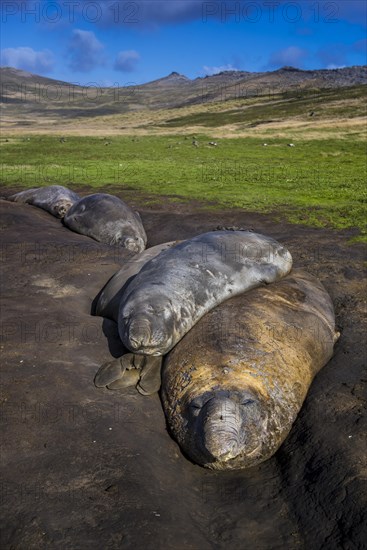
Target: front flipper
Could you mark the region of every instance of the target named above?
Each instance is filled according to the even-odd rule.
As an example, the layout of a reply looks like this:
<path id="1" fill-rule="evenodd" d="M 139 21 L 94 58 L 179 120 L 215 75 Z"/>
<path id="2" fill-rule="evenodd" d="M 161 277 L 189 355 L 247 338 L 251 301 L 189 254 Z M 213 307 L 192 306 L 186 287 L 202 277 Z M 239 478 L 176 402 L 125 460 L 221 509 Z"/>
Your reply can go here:
<path id="1" fill-rule="evenodd" d="M 140 376 L 140 371 L 132 369 L 125 371 L 124 375 L 120 379 L 116 380 L 108 385 L 107 388 L 111 390 L 121 390 L 130 387 L 135 386 L 139 382 Z"/>
<path id="2" fill-rule="evenodd" d="M 137 389 L 141 395 L 150 395 L 159 391 L 161 384 L 161 376 L 162 356 L 145 356 L 145 363 L 142 369 L 140 379 L 137 385 Z"/>
<path id="3" fill-rule="evenodd" d="M 142 395 L 151 395 L 159 390 L 161 383 L 161 371 L 162 357 L 149 357 L 141 355 L 129 353 L 113 361 L 103 364 L 98 371 L 94 380 L 96 387 L 106 387 L 111 390 L 121 390 L 135 385 L 137 389 Z"/>
<path id="4" fill-rule="evenodd" d="M 117 359 L 108 363 L 103 364 L 99 369 L 95 376 L 94 382 L 96 387 L 98 388 L 107 386 L 117 380 L 122 378 L 125 372 L 126 368 L 122 366 L 121 357 Z"/>
<path id="5" fill-rule="evenodd" d="M 135 354 L 126 354 L 116 359 L 102 365 L 95 376 L 94 382 L 97 387 L 107 387 L 110 389 L 120 389 L 134 385 L 140 380 L 140 366 L 137 360 L 134 364 Z M 136 375 L 134 378 L 134 372 Z"/>

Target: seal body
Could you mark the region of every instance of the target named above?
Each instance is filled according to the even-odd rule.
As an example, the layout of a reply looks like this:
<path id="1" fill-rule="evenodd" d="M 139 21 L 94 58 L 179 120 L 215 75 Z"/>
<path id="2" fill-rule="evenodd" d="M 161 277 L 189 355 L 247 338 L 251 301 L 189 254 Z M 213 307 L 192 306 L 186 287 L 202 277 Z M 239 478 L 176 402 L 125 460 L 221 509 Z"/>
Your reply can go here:
<path id="1" fill-rule="evenodd" d="M 125 288 L 121 298 L 118 316 L 118 325 L 120 337 L 124 345 L 134 353 L 156 356 L 166 354 L 195 324 L 204 314 L 225 300 L 262 284 L 274 282 L 288 273 L 292 265 L 292 258 L 287 249 L 275 240 L 265 236 L 246 231 L 215 231 L 192 238 L 162 252 L 144 265 L 140 271 Z"/>
<path id="2" fill-rule="evenodd" d="M 10 196 L 8 200 L 25 204 L 29 204 L 43 209 L 55 216 L 59 218 L 63 218 L 72 206 L 75 203 L 80 200 L 79 195 L 63 186 L 53 185 L 54 186 L 43 187 L 26 190 L 17 194 Z"/>
<path id="3" fill-rule="evenodd" d="M 125 262 L 123 266 L 108 282 L 99 294 L 95 309 L 94 314 L 118 322 L 118 314 L 120 302 L 125 290 L 125 286 L 141 269 L 147 262 L 158 255 L 163 251 L 175 245 L 178 241 L 173 241 L 152 247 L 138 254 L 134 255 Z"/>
<path id="4" fill-rule="evenodd" d="M 162 401 L 170 430 L 184 452 L 194 461 L 206 467 L 220 470 L 245 468 L 256 465 L 271 457 L 285 439 L 301 407 L 314 376 L 331 359 L 334 344 L 339 335 L 335 331 L 335 320 L 332 302 L 324 287 L 315 277 L 300 270 L 294 270 L 291 274 L 274 284 L 256 289 L 227 301 L 208 313 L 198 323 L 165 358 L 162 375 Z"/>
<path id="5" fill-rule="evenodd" d="M 97 241 L 112 245 L 118 245 L 136 253 L 142 252 L 145 248 L 147 240 L 146 234 L 142 223 L 139 214 L 133 211 L 130 207 L 117 197 L 106 194 L 97 193 L 80 199 L 68 212 L 63 221 L 67 227 L 76 232 L 91 237 Z"/>

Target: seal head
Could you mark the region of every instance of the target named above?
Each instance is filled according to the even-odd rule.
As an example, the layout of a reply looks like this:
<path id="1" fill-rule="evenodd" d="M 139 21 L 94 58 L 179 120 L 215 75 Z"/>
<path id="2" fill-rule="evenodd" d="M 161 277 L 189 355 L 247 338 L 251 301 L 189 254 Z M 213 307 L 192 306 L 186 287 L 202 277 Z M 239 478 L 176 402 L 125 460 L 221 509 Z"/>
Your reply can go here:
<path id="1" fill-rule="evenodd" d="M 63 199 L 62 199 L 58 201 L 51 207 L 51 212 L 54 216 L 58 218 L 63 219 L 68 211 L 72 206 L 73 202 Z"/>
<path id="2" fill-rule="evenodd" d="M 175 327 L 175 317 L 172 302 L 167 296 L 156 295 L 154 289 L 146 288 L 134 302 L 128 302 L 127 305 L 120 310 L 119 319 L 119 333 L 123 344 L 135 353 L 140 353 L 155 356 L 162 355 L 162 351 L 166 346 L 171 347 L 177 331 Z"/>
<path id="3" fill-rule="evenodd" d="M 218 462 L 222 463 L 234 459 L 238 456 L 252 456 L 261 448 L 262 432 L 266 423 L 261 408 L 261 404 L 254 393 L 250 391 L 226 390 L 219 390 L 202 394 L 191 400 L 186 410 L 188 430 L 192 435 L 193 455 L 200 457 L 200 462 L 207 466 Z"/>
<path id="4" fill-rule="evenodd" d="M 31 189 L 26 190 L 11 196 L 10 196 L 8 200 L 25 204 L 29 204 L 44 209 L 59 219 L 64 217 L 72 206 L 80 199 L 79 195 L 65 187 L 56 185 L 49 186 Z"/>

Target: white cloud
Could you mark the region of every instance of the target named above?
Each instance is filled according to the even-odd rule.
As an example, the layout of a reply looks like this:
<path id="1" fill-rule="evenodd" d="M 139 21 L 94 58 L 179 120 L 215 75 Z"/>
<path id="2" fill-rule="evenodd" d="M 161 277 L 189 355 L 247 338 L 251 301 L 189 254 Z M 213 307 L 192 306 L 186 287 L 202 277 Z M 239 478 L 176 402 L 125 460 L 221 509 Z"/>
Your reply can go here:
<path id="1" fill-rule="evenodd" d="M 135 70 L 137 62 L 139 61 L 140 57 L 139 53 L 134 50 L 127 50 L 119 52 L 117 56 L 114 66 L 115 70 L 123 72 L 131 72 Z"/>
<path id="2" fill-rule="evenodd" d="M 1 50 L 1 66 L 9 66 L 31 72 L 42 74 L 52 72 L 55 62 L 54 56 L 50 50 L 35 51 L 30 47 L 19 47 L 15 48 L 8 48 Z"/>
<path id="3" fill-rule="evenodd" d="M 203 66 L 203 70 L 204 74 L 209 76 L 220 73 L 226 71 L 238 71 L 239 69 L 235 67 L 231 64 L 225 64 L 227 65 L 215 66 L 211 66 L 213 67 L 207 66 Z"/>
<path id="4" fill-rule="evenodd" d="M 333 64 L 329 64 L 326 68 L 330 70 L 335 69 L 339 69 L 344 68 L 347 66 L 345 65 L 339 65 Z"/>
<path id="5" fill-rule="evenodd" d="M 69 45 L 69 54 L 70 58 L 69 67 L 75 72 L 87 72 L 91 71 L 96 67 L 105 65 L 105 58 L 103 53 L 104 47 L 102 43 L 98 40 L 93 32 L 89 31 L 84 31 L 76 28 L 73 32 L 72 38 Z"/>

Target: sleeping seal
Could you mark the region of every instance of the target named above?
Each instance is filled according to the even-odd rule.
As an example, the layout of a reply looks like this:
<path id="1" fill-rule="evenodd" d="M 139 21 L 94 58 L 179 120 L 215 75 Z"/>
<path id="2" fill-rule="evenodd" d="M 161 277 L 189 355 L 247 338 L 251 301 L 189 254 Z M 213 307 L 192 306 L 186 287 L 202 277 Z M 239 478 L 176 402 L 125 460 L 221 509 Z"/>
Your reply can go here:
<path id="1" fill-rule="evenodd" d="M 292 258 L 287 249 L 272 238 L 246 231 L 217 231 L 203 234 L 182 242 L 164 251 L 144 265 L 140 271 L 126 287 L 120 302 L 118 321 L 119 334 L 124 345 L 134 353 L 156 356 L 167 354 L 204 314 L 226 299 L 242 293 L 263 283 L 271 283 L 281 278 L 291 270 Z"/>
<path id="2" fill-rule="evenodd" d="M 279 282 L 252 291 L 227 301 L 211 311 L 192 329 L 166 357 L 162 373 L 162 400 L 169 428 L 184 452 L 195 462 L 206 467 L 219 470 L 244 468 L 256 465 L 272 456 L 286 437 L 301 407 L 314 376 L 331 359 L 334 344 L 339 335 L 335 330 L 335 320 L 332 302 L 324 287 L 315 277 L 300 270 L 295 270 Z"/>
<path id="3" fill-rule="evenodd" d="M 93 314 L 99 316 L 118 322 L 118 312 L 121 299 L 124 292 L 125 286 L 141 269 L 148 261 L 155 257 L 163 251 L 175 245 L 179 241 L 170 242 L 158 245 L 145 250 L 139 254 L 134 254 L 123 266 L 117 273 L 115 273 L 99 293 Z"/>
<path id="4" fill-rule="evenodd" d="M 127 353 L 115 361 L 109 362 L 101 366 L 95 377 L 95 386 L 100 387 L 106 386 L 110 389 L 123 389 L 130 386 L 135 386 L 142 395 L 149 395 L 159 390 L 161 383 L 160 369 L 161 363 L 161 358 L 145 357 Z M 92 309 L 94 314 L 111 320 L 117 323 L 120 302 L 126 286 L 148 261 L 155 257 L 165 250 L 181 241 L 174 241 L 155 246 L 133 256 L 125 264 L 108 282 L 95 299 L 95 305 Z"/>
<path id="5" fill-rule="evenodd" d="M 130 207 L 117 197 L 107 194 L 97 193 L 83 198 L 76 202 L 68 212 L 64 219 L 65 225 L 70 229 L 78 233 L 91 237 L 97 241 L 111 245 L 118 245 L 135 253 L 142 252 L 145 248 L 147 240 L 145 231 L 138 213 L 133 211 Z"/>
<path id="6" fill-rule="evenodd" d="M 9 201 L 29 204 L 43 209 L 55 216 L 62 219 L 68 211 L 80 198 L 76 193 L 62 186 L 54 185 L 53 186 L 43 187 L 26 190 L 13 195 L 8 198 Z"/>
<path id="7" fill-rule="evenodd" d="M 103 307 L 97 310 L 103 315 L 113 310 L 113 319 L 117 321 L 119 334 L 123 345 L 133 353 L 101 366 L 94 383 L 99 387 L 108 386 L 111 390 L 126 387 L 126 369 L 141 368 L 142 362 L 136 355 L 145 355 L 143 374 L 137 389 L 144 394 L 149 394 L 159 389 L 161 360 L 154 359 L 168 353 L 205 313 L 227 299 L 242 293 L 263 283 L 272 283 L 291 271 L 292 259 L 287 249 L 275 240 L 265 236 L 246 231 L 217 231 L 204 234 L 182 242 L 161 252 L 145 264 L 135 276 L 131 278 L 118 295 L 115 286 L 105 288 Z M 119 282 L 126 282 L 125 276 Z"/>

